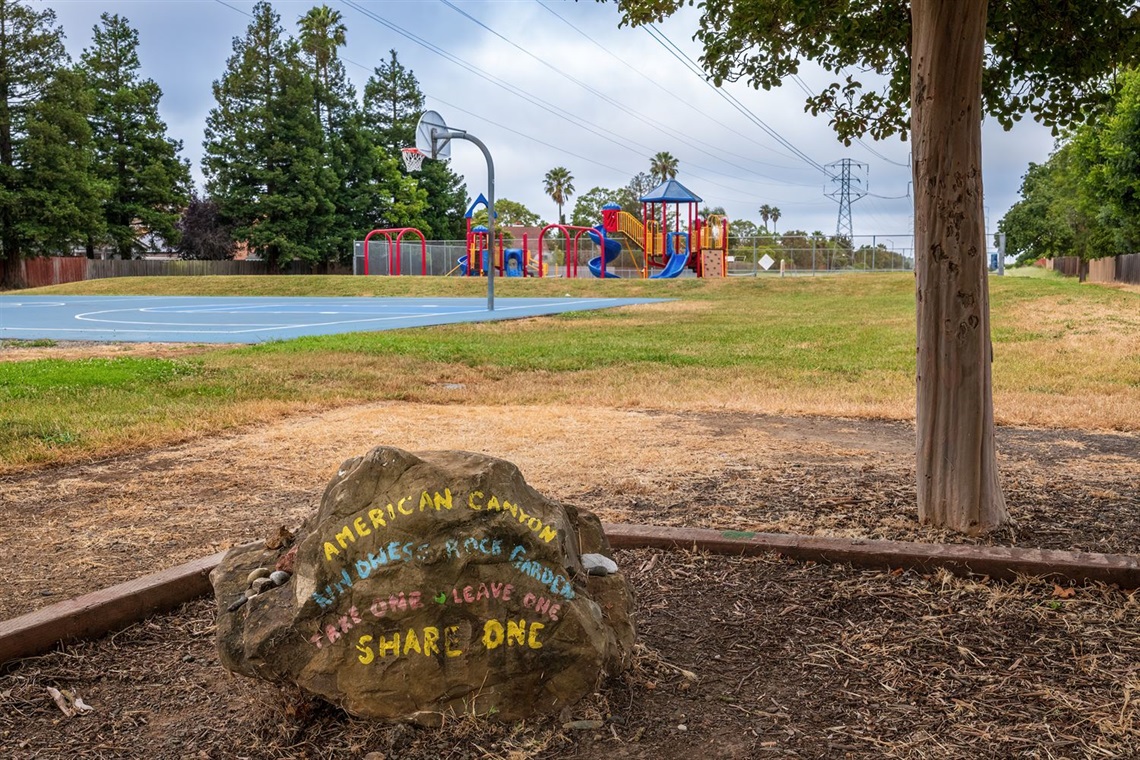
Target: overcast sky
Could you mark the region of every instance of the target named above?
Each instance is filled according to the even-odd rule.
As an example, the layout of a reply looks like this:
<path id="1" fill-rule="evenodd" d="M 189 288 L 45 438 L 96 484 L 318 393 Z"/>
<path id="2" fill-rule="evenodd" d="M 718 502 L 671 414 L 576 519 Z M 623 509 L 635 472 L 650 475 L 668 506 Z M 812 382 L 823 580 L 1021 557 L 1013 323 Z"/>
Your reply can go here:
<path id="1" fill-rule="evenodd" d="M 569 168 L 578 195 L 596 186 L 619 187 L 648 166 L 651 155 L 667 150 L 679 159 L 678 179 L 711 206 L 723 206 L 731 217 L 760 221 L 757 209 L 765 203 L 782 209 L 777 229 L 836 230 L 838 205 L 824 195 L 828 178 L 731 105 L 644 29 L 621 28 L 615 5 L 561 0 L 452 0 L 452 7 L 442 0 L 327 0 L 345 19 L 348 43 L 342 55 L 359 93 L 371 72 L 395 48 L 403 64 L 414 71 L 431 109 L 438 111 L 451 127 L 467 130 L 487 144 L 495 162 L 497 196 L 521 202 L 548 220 L 556 219 L 556 207 L 543 191 L 543 175 L 555 165 Z M 211 83 L 222 76 L 234 36 L 244 36 L 253 2 L 239 0 L 37 0 L 55 9 L 73 58 L 91 43 L 91 30 L 103 12 L 120 13 L 139 31 L 143 73 L 163 88 L 162 115 L 192 164 L 199 186 L 204 123 L 213 102 Z M 855 235 L 908 233 L 912 225 L 907 144 L 896 139 L 846 147 L 836 139 L 825 118 L 804 113 L 805 87 L 816 92 L 830 81 L 825 72 L 805 67 L 800 79 L 768 93 L 737 84 L 725 87 L 756 118 L 818 165 L 846 158 L 867 164 L 870 194 L 852 206 Z M 984 126 L 984 179 L 989 230 L 1016 200 L 1020 180 L 1030 161 L 1043 162 L 1054 144 L 1048 130 L 1025 120 L 1009 133 L 989 119 Z M 470 196 L 486 190 L 486 165 L 477 147 L 456 141 L 451 164 L 466 180 Z M 695 62 L 702 51 L 692 39 L 699 16 L 688 8 L 659 27 L 664 36 Z M 316 1 L 279 0 L 273 4 L 288 31 L 295 34 L 297 21 Z"/>

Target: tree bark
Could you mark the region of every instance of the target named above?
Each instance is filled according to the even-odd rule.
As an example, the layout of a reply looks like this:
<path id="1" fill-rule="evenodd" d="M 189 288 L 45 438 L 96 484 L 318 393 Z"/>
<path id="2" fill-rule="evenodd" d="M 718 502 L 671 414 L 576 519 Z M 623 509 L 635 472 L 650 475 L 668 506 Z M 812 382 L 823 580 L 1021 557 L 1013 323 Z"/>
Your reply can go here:
<path id="1" fill-rule="evenodd" d="M 977 535 L 1009 521 L 999 480 L 994 439 L 990 328 L 981 167 L 981 81 L 988 0 L 912 0 L 912 75 L 911 79 L 913 167 L 915 201 L 917 349 L 917 478 L 919 515 L 922 523 Z"/>

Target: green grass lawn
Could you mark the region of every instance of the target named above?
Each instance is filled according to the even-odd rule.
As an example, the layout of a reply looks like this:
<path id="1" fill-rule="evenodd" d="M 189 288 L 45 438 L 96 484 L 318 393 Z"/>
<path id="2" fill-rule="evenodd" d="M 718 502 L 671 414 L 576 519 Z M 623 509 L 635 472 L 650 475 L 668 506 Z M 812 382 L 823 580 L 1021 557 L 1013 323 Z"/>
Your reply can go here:
<path id="1" fill-rule="evenodd" d="M 577 399 L 627 406 L 705 403 L 710 395 L 763 412 L 766 398 L 786 399 L 781 408 L 804 412 L 841 413 L 827 399 L 862 405 L 868 414 L 899 416 L 913 405 L 914 333 L 913 277 L 908 274 L 714 280 L 499 280 L 498 296 L 608 296 L 676 298 L 672 303 L 512 321 L 318 337 L 240 347 L 205 348 L 197 353 L 131 357 L 129 345 L 112 358 L 54 359 L 49 346 L 35 360 L 0 363 L 0 472 L 36 463 L 61 462 L 168 443 L 298 411 L 382 399 L 453 403 L 575 403 Z M 1140 295 L 1053 278 L 991 278 L 996 398 L 1013 421 L 1036 422 L 1032 406 L 1046 402 L 1061 408 L 1079 394 L 1098 393 L 1127 405 L 1140 403 Z M 107 279 L 27 291 L 33 294 L 383 296 L 476 296 L 486 294 L 486 282 L 478 279 L 283 276 L 279 277 L 183 277 Z M 1128 428 L 1126 411 L 1091 425 Z M 443 388 L 463 384 L 460 394 Z"/>

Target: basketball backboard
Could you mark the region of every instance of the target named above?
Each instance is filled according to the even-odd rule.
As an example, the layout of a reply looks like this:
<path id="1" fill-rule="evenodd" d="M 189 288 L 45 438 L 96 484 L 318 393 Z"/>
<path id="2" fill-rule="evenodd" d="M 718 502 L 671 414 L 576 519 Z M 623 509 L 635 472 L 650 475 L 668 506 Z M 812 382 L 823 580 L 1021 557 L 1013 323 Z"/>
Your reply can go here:
<path id="1" fill-rule="evenodd" d="M 439 113 L 430 110 L 423 113 L 417 125 L 416 132 L 416 147 L 428 157 L 437 160 L 448 160 L 450 156 L 450 137 L 439 139 L 450 133 L 443 118 Z M 433 131 L 436 139 L 433 140 Z"/>

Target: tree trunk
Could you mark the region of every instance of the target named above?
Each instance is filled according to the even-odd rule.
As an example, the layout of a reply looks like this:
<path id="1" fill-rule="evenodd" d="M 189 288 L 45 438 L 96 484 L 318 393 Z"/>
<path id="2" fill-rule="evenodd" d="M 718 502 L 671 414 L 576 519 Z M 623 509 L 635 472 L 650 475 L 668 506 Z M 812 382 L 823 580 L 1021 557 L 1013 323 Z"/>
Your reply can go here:
<path id="1" fill-rule="evenodd" d="M 912 136 L 915 219 L 917 342 L 917 476 L 919 516 L 922 523 L 978 535 L 1009 520 L 999 481 L 994 440 L 990 328 L 981 167 L 981 81 L 987 0 L 912 0 Z"/>

